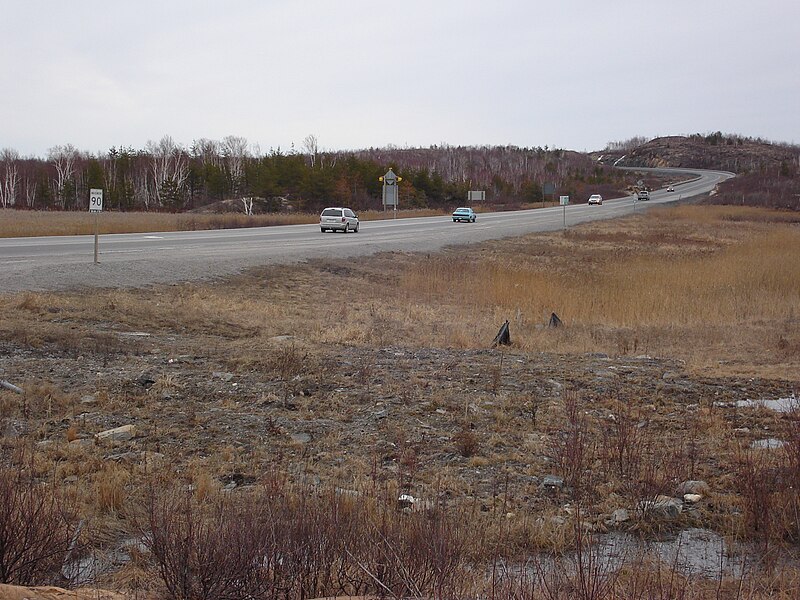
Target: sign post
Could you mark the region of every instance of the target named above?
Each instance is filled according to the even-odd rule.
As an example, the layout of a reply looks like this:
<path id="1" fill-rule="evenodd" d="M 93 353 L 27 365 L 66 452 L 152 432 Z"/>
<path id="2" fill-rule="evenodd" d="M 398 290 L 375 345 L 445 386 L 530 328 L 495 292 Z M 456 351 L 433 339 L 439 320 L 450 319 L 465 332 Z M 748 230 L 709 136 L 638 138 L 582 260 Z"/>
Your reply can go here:
<path id="1" fill-rule="evenodd" d="M 396 175 L 390 167 L 384 176 L 379 177 L 379 181 L 383 183 L 382 193 L 383 207 L 385 212 L 388 206 L 392 206 L 394 211 L 394 216 L 396 219 L 396 214 L 398 203 L 398 185 L 402 180 L 402 178 Z"/>
<path id="2" fill-rule="evenodd" d="M 94 234 L 94 263 L 98 265 L 99 245 L 99 213 L 102 212 L 103 204 L 103 189 L 90 188 L 89 211 L 94 214 L 95 233 Z"/>
<path id="3" fill-rule="evenodd" d="M 556 186 L 554 182 L 548 182 L 543 184 L 542 189 L 542 205 L 543 209 L 545 206 L 546 196 L 555 194 Z"/>
<path id="4" fill-rule="evenodd" d="M 563 195 L 559 197 L 563 212 L 563 228 L 566 229 L 566 207 L 569 203 L 569 196 L 565 196 Z"/>

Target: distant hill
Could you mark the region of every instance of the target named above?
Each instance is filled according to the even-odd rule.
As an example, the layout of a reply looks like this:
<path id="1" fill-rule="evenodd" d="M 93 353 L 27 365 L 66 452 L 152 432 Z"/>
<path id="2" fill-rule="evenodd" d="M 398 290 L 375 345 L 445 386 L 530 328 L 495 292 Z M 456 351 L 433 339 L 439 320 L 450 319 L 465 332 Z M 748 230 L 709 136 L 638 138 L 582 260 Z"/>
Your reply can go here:
<path id="1" fill-rule="evenodd" d="M 592 157 L 602 164 L 620 166 L 662 167 L 715 169 L 735 172 L 738 176 L 720 185 L 716 193 L 706 201 L 721 204 L 734 204 L 800 210 L 800 146 L 777 143 L 734 135 L 726 135 L 718 132 L 707 135 L 673 136 L 656 138 L 643 143 L 631 144 L 620 143 L 620 147 L 592 153 Z"/>
<path id="2" fill-rule="evenodd" d="M 725 170 L 740 173 L 777 166 L 784 162 L 796 161 L 800 155 L 800 147 L 733 135 L 725 135 L 718 132 L 708 135 L 673 136 L 656 138 L 634 148 L 592 153 L 597 158 L 602 157 L 600 162 L 620 166 L 664 167 L 681 167 Z"/>

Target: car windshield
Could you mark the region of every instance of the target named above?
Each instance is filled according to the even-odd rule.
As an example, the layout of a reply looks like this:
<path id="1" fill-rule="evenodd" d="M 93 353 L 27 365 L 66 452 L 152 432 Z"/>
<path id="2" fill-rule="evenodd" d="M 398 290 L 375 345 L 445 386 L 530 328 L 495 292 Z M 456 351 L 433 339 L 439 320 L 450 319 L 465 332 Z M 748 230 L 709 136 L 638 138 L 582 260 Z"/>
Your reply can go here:
<path id="1" fill-rule="evenodd" d="M 470 209 L 468 208 L 457 208 L 455 212 L 469 212 Z"/>
<path id="2" fill-rule="evenodd" d="M 342 216 L 342 211 L 343 210 L 339 209 L 328 208 L 328 209 L 323 210 L 322 215 L 323 216 Z"/>

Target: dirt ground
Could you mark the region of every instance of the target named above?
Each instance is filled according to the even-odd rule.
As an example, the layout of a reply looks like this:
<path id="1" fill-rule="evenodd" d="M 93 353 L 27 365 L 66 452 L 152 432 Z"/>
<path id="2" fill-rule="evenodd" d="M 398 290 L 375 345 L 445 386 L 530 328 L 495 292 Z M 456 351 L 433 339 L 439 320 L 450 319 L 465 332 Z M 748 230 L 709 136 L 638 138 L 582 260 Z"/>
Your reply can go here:
<path id="1" fill-rule="evenodd" d="M 151 476 L 164 473 L 206 492 L 243 490 L 276 471 L 301 485 L 333 487 L 356 494 L 371 487 L 413 496 L 419 506 L 467 506 L 520 523 L 521 547 L 531 544 L 529 526 L 542 516 L 567 517 L 577 501 L 584 507 L 587 524 L 598 531 L 635 525 L 608 522 L 619 508 L 636 514 L 643 500 L 661 495 L 680 499 L 682 482 L 705 481 L 704 496 L 669 527 L 705 527 L 736 536 L 748 536 L 748 494 L 771 494 L 782 485 L 789 453 L 800 441 L 793 405 L 800 387 L 797 375 L 798 307 L 790 297 L 788 312 L 747 324 L 618 325 L 571 319 L 558 328 L 548 327 L 544 309 L 532 316 L 519 299 L 499 301 L 475 289 L 420 287 L 437 257 L 393 253 L 357 263 L 318 261 L 298 267 L 269 267 L 217 284 L 154 287 L 142 290 L 5 295 L 2 299 L 0 378 L 24 389 L 23 395 L 0 389 L 0 452 L 5 465 L 24 451 L 41 479 L 72 490 L 101 525 L 106 545 L 126 537 L 124 515 Z M 553 234 L 447 251 L 482 271 L 504 251 L 519 266 L 527 255 L 572 279 L 570 263 L 593 271 L 604 267 L 599 251 L 588 261 L 590 237 L 612 257 L 626 252 L 631 231 L 646 240 L 648 226 L 659 233 L 649 252 L 655 261 L 675 262 L 685 253 L 709 256 L 751 238 L 754 230 L 720 220 L 720 233 L 709 243 L 674 219 L 649 224 L 639 219 L 617 225 L 605 223 L 569 236 Z M 742 487 L 744 458 L 756 452 L 765 475 L 756 489 Z M 511 346 L 489 347 L 503 318 L 510 319 Z M 764 356 L 780 356 L 780 367 L 759 373 Z M 122 426 L 133 426 L 118 436 L 96 435 Z M 782 522 L 782 534 L 797 533 L 797 524 Z M 784 399 L 782 412 L 762 403 Z"/>

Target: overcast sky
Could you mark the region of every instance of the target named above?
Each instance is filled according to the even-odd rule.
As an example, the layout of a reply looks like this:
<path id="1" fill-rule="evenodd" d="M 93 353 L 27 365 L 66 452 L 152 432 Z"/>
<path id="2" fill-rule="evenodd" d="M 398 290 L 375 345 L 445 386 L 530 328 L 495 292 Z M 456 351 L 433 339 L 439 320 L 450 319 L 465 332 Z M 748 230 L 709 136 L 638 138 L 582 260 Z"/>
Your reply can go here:
<path id="1" fill-rule="evenodd" d="M 96 154 L 121 145 L 139 148 L 168 134 L 187 148 L 194 139 L 242 136 L 261 149 L 301 147 L 303 138 L 314 133 L 321 149 L 338 150 L 383 146 L 476 145 L 548 146 L 580 150 L 601 150 L 607 142 L 645 136 L 720 131 L 800 144 L 800 2 L 796 0 L 551 0 L 545 3 L 532 0 L 407 0 L 391 3 L 356 0 L 138 0 L 127 2 L 84 0 L 0 0 L 0 149 L 10 147 L 25 155 L 46 156 L 48 148 L 66 143 Z"/>

